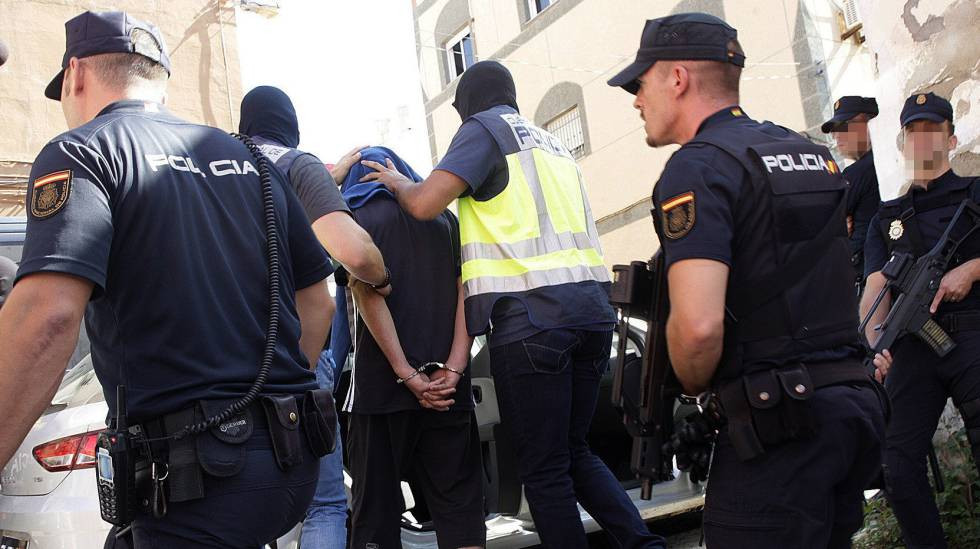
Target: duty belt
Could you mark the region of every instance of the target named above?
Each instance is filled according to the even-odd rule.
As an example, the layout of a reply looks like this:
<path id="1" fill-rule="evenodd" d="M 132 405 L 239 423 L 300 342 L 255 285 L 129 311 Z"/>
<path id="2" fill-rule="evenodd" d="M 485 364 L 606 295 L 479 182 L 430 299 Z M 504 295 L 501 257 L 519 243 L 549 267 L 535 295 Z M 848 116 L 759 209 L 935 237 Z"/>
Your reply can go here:
<path id="1" fill-rule="evenodd" d="M 980 330 L 980 312 L 974 311 L 962 312 L 949 313 L 937 319 L 937 323 L 948 333 L 952 333 L 966 331 Z"/>

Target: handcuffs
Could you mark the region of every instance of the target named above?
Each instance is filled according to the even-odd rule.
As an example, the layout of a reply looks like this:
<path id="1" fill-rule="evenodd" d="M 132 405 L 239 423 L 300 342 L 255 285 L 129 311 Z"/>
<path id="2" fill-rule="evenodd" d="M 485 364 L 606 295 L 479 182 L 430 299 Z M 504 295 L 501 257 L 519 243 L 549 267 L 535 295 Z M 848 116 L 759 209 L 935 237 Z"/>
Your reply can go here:
<path id="1" fill-rule="evenodd" d="M 456 369 L 439 362 L 431 361 L 421 365 L 421 366 L 415 369 L 415 372 L 404 378 L 397 378 L 396 384 L 403 384 L 423 373 L 427 374 L 432 371 L 438 369 L 445 369 L 461 377 L 465 376 L 465 372 Z"/>

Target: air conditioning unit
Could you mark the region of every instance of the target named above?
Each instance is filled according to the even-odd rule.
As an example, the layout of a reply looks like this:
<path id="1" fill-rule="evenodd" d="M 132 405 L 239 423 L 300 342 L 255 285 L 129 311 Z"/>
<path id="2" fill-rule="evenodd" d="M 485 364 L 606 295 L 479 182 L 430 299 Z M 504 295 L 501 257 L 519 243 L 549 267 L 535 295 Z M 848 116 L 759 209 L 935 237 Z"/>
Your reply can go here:
<path id="1" fill-rule="evenodd" d="M 239 0 L 238 4 L 242 10 L 252 12 L 268 18 L 278 15 L 280 6 L 278 0 Z"/>
<path id="2" fill-rule="evenodd" d="M 838 9 L 838 20 L 840 27 L 842 41 L 853 37 L 857 44 L 864 42 L 864 37 L 861 32 L 863 25 L 857 6 L 857 0 L 834 0 L 834 3 Z"/>

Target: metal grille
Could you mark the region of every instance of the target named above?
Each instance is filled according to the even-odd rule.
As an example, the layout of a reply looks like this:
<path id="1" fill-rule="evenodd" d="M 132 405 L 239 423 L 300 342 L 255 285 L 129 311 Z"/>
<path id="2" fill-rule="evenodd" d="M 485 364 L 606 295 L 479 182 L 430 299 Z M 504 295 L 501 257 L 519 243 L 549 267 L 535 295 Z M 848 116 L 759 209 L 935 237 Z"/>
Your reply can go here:
<path id="1" fill-rule="evenodd" d="M 574 158 L 580 158 L 585 155 L 585 149 L 584 132 L 578 106 L 576 105 L 557 116 L 545 124 L 545 129 L 550 133 L 559 138 Z"/>

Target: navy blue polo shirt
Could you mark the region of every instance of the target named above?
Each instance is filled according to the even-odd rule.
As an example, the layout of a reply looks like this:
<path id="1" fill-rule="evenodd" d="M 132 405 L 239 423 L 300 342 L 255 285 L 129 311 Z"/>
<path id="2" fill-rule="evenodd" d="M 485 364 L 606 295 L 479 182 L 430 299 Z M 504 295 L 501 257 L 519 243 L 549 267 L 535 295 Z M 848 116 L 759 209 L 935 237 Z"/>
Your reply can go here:
<path id="1" fill-rule="evenodd" d="M 594 312 L 594 321 L 584 322 L 577 320 L 571 322 L 549 318 L 541 311 L 529 311 L 524 302 L 513 298 L 502 298 L 495 303 L 491 317 L 491 329 L 487 336 L 489 346 L 494 347 L 521 340 L 547 329 L 570 328 L 594 331 L 612 330 L 616 321 L 615 312 L 607 303 L 597 311 L 592 297 L 594 282 L 578 283 L 536 289 L 537 294 L 555 303 L 581 303 L 582 307 L 565 309 Z M 465 181 L 468 187 L 462 196 L 471 196 L 478 200 L 488 200 L 496 196 L 506 188 L 509 180 L 509 172 L 504 155 L 488 130 L 475 119 L 468 119 L 461 125 L 443 158 L 434 169 L 447 171 L 456 175 Z M 601 285 L 608 295 L 608 282 Z"/>
<path id="2" fill-rule="evenodd" d="M 660 243 L 664 253 L 667 267 L 683 259 L 709 259 L 732 265 L 732 246 L 734 235 L 734 214 L 744 179 L 749 177 L 742 165 L 733 157 L 716 147 L 699 143 L 686 145 L 674 153 L 666 164 L 660 180 L 653 190 L 653 202 L 658 205 L 668 203 L 673 200 L 684 200 L 688 193 L 692 193 L 695 215 L 693 224 L 687 232 L 676 238 L 662 238 Z M 724 109 L 705 119 L 698 129 L 698 133 L 712 127 L 722 125 L 757 124 L 736 107 Z"/>
<path id="3" fill-rule="evenodd" d="M 254 158 L 239 141 L 218 129 L 182 121 L 157 104 L 128 100 L 109 104 L 93 121 L 53 139 L 40 153 L 33 166 L 27 199 L 28 225 L 19 279 L 40 272 L 68 273 L 91 281 L 96 286 L 85 316 L 95 368 L 113 416 L 117 383 L 126 385 L 130 421 L 142 421 L 189 406 L 199 399 L 239 398 L 256 379 L 264 346 L 269 305 L 266 241 L 260 183 Z M 321 281 L 332 272 L 329 260 L 310 228 L 302 208 L 281 172 L 272 167 L 272 188 L 276 207 L 281 271 L 280 328 L 274 361 L 264 393 L 298 393 L 318 386 L 299 347 L 300 325 L 295 304 L 295 291 Z"/>
<path id="4" fill-rule="evenodd" d="M 843 170 L 842 175 L 849 184 L 846 210 L 848 215 L 852 216 L 853 224 L 853 230 L 849 239 L 851 255 L 862 254 L 871 218 L 875 215 L 881 201 L 873 156 L 870 151 Z M 863 270 L 863 265 L 859 263 L 857 267 L 859 271 Z"/>
<path id="5" fill-rule="evenodd" d="M 915 219 L 922 241 L 924 251 L 929 251 L 940 238 L 950 222 L 952 215 L 950 208 L 938 208 L 916 213 Z M 866 276 L 881 270 L 890 258 L 885 238 L 880 228 L 879 214 L 877 212 L 870 222 L 865 247 L 865 270 Z M 970 185 L 972 178 L 966 178 L 956 175 L 952 170 L 948 171 L 928 184 L 927 188 L 913 186 L 909 191 L 912 195 L 913 207 L 920 201 L 927 198 L 931 201 L 942 195 L 949 195 Z M 966 310 L 980 310 L 980 284 L 974 284 L 970 293 L 960 302 L 945 302 L 940 305 L 937 315 Z M 961 244 L 958 252 L 964 260 L 980 257 L 980 240 L 975 236 Z M 973 201 L 980 203 L 980 183 L 974 182 L 971 197 Z"/>

